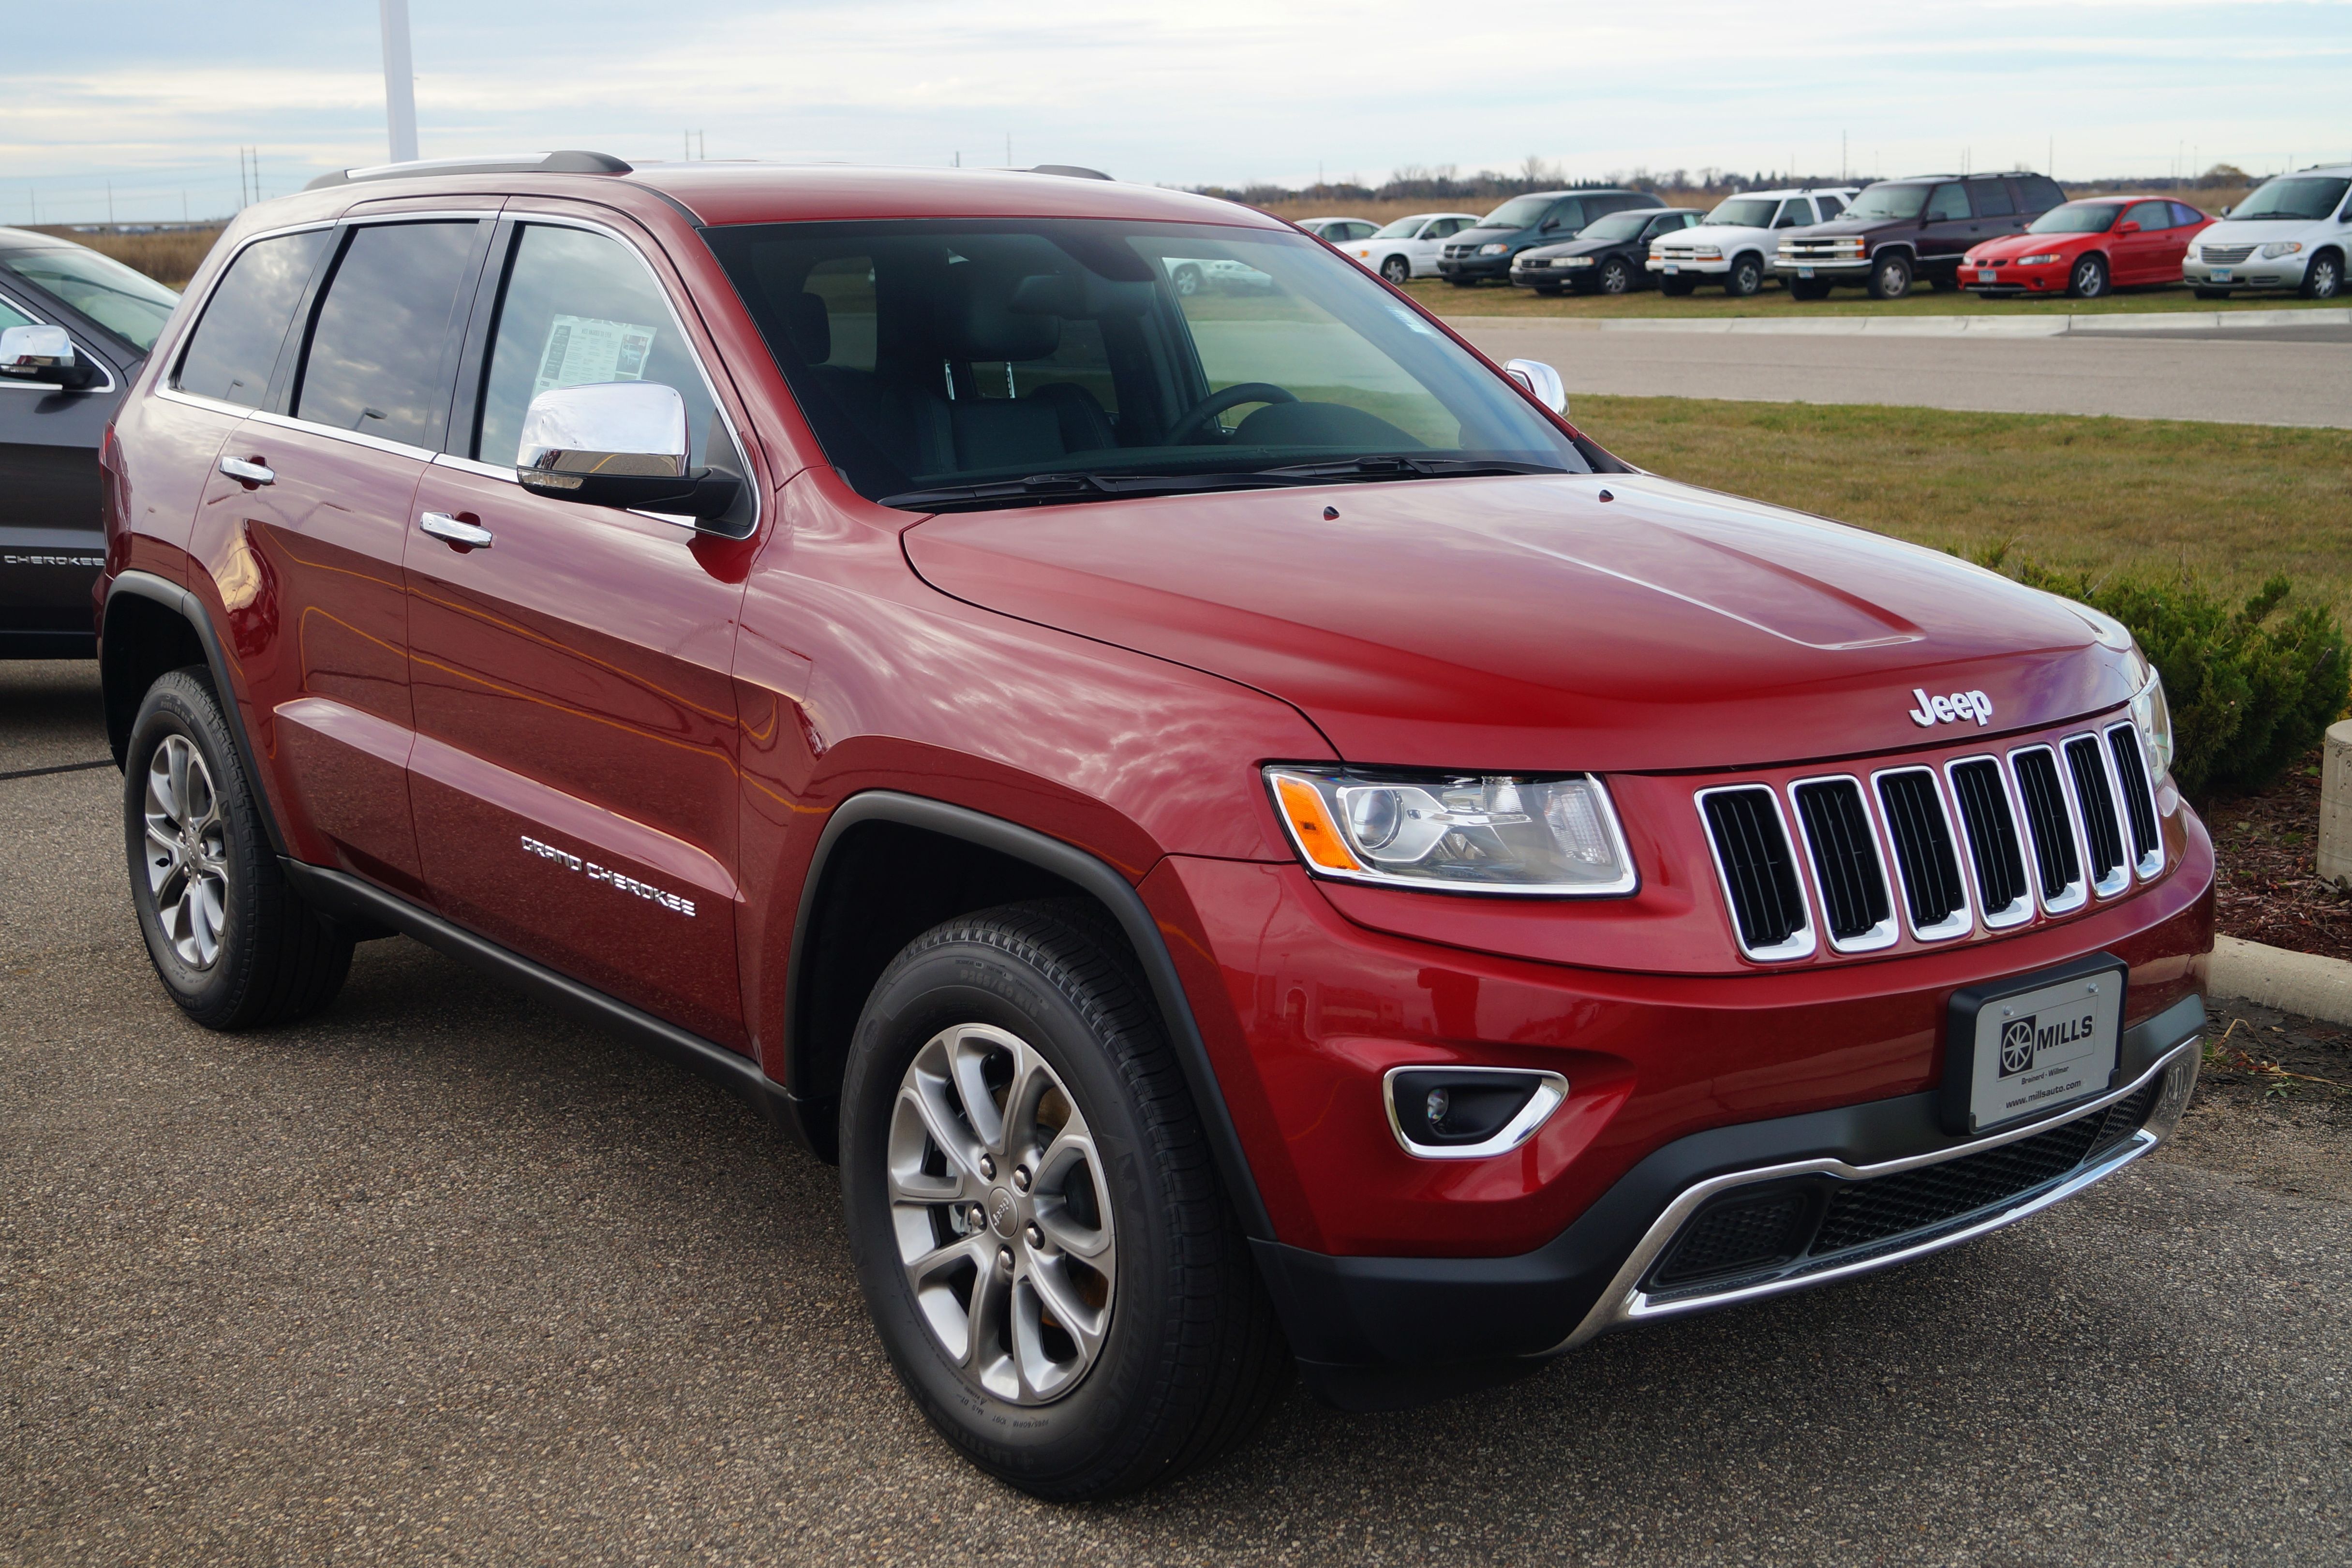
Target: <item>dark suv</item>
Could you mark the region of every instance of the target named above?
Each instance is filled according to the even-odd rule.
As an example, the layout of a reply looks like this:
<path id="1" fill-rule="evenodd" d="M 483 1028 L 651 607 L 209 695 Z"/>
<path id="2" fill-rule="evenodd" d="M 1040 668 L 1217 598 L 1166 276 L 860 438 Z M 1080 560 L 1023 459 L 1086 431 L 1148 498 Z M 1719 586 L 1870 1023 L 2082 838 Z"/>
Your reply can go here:
<path id="1" fill-rule="evenodd" d="M 1471 227 L 1461 231 L 1443 246 L 1436 265 L 1442 277 L 1456 287 L 1472 287 L 1489 279 L 1509 281 L 1514 259 L 1525 249 L 1573 239 L 1591 220 L 1625 209 L 1664 207 L 1664 202 L 1652 193 L 1615 188 L 1527 193 L 1511 198 Z"/>
<path id="2" fill-rule="evenodd" d="M 37 231 L 0 228 L 0 657 L 87 657 L 96 650 L 89 616 L 92 589 L 102 563 L 99 450 L 106 424 L 178 299 L 177 293 L 88 247 Z"/>
<path id="3" fill-rule="evenodd" d="M 2066 200 L 2061 186 L 2045 175 L 2013 172 L 2006 174 L 1920 176 L 1880 182 L 1864 189 L 1839 219 L 1810 226 L 1780 242 L 1772 269 L 1796 299 L 1822 299 L 1840 284 L 1863 286 L 1873 298 L 1894 299 L 1907 295 L 1915 281 L 1957 289 L 1961 259 L 1972 246 L 2000 235 L 2020 233 L 2035 218 Z"/>
<path id="4" fill-rule="evenodd" d="M 493 164 L 372 170 L 240 214 L 131 388 L 106 452 L 102 680 L 132 911 L 163 987 L 200 1024 L 249 1029 L 324 1006 L 364 940 L 402 932 L 603 1021 L 737 1090 L 839 1171 L 842 1235 L 884 1349 L 929 1420 L 976 1463 L 1042 1496 L 1072 1500 L 1150 1484 L 1232 1446 L 1297 1370 L 1326 1400 L 1364 1409 L 1475 1389 L 1618 1330 L 1890 1267 L 2023 1218 L 2139 1160 L 2173 1131 L 2197 1077 L 2213 903 L 2211 843 L 2172 783 L 2162 683 L 2116 622 L 1933 551 L 1636 472 L 1572 427 L 1553 371 L 1494 363 L 1328 245 L 1228 202 L 1042 172 L 625 163 L 583 152 Z M 1265 278 L 1247 301 L 1177 288 L 1177 262 L 1228 263 Z M 1931 1270 L 1888 1296 L 1955 1288 Z"/>

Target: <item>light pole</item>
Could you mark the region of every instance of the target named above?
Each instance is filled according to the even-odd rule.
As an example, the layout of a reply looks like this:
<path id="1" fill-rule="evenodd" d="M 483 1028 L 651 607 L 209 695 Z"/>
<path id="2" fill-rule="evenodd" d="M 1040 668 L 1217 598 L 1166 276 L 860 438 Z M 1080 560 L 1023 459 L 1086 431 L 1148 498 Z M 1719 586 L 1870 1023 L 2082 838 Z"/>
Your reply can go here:
<path id="1" fill-rule="evenodd" d="M 416 161 L 418 152 L 407 0 L 379 0 L 391 162 Z"/>

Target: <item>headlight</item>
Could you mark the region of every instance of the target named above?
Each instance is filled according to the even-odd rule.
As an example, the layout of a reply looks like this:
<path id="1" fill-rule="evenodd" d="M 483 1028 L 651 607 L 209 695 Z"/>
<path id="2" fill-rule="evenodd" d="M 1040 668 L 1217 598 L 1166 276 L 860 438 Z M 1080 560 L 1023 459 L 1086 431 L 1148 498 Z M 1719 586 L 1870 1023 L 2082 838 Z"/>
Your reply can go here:
<path id="1" fill-rule="evenodd" d="M 2168 771 L 2174 753 L 2174 739 L 2168 706 L 2159 674 L 2151 671 L 2147 681 L 2131 699 L 2129 709 L 2131 717 L 2154 760 L 2156 779 L 2160 780 Z"/>
<path id="2" fill-rule="evenodd" d="M 1478 253 L 1483 256 L 1497 256 L 1505 254 L 1508 248 L 1507 244 L 1498 243 L 1492 243 L 1480 246 Z"/>
<path id="3" fill-rule="evenodd" d="M 1720 259 L 1722 253 L 1718 246 L 1698 246 L 1694 248 L 1693 256 L 1698 259 Z"/>
<path id="4" fill-rule="evenodd" d="M 2261 255 L 2265 260 L 2299 253 L 2304 247 L 2302 242 L 2287 241 L 2264 244 L 2261 248 Z"/>
<path id="5" fill-rule="evenodd" d="M 1866 248 L 1865 241 L 1859 237 L 1832 239 L 1832 246 L 1835 251 L 1855 254 L 1860 254 Z"/>
<path id="6" fill-rule="evenodd" d="M 1591 256 L 1571 256 L 1559 259 L 1559 265 L 1568 267 L 1588 267 L 1594 264 Z"/>
<path id="7" fill-rule="evenodd" d="M 2038 253 L 2018 258 L 2015 265 L 2023 266 L 2037 266 L 2053 264 L 2061 259 L 2057 253 Z"/>
<path id="8" fill-rule="evenodd" d="M 1269 766 L 1265 772 L 1277 809 L 1303 860 L 1319 875 L 1392 886 L 1459 892 L 1559 896 L 1611 894 L 1632 892 L 1638 882 L 1607 790 L 1600 779 L 1583 774 L 1552 777 L 1359 771 L 1339 766 Z"/>

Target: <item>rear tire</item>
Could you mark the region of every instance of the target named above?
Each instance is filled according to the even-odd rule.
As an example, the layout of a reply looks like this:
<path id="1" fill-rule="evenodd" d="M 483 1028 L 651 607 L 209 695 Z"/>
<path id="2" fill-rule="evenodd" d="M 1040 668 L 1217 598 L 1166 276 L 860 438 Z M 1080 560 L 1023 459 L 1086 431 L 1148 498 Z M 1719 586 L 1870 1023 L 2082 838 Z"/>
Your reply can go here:
<path id="1" fill-rule="evenodd" d="M 1914 276 L 1912 265 L 1908 257 L 1898 251 L 1874 260 L 1865 290 L 1871 298 L 1882 300 L 1900 299 L 1909 294 Z"/>
<path id="2" fill-rule="evenodd" d="M 1069 1502 L 1138 1490 L 1219 1456 L 1253 1431 L 1288 1376 L 1289 1354 L 1216 1176 L 1207 1139 L 1160 1019 L 1116 926 L 1092 904 L 1061 899 L 1005 906 L 950 920 L 910 942 L 875 985 L 853 1038 L 841 1103 L 841 1188 L 853 1260 L 877 1332 L 907 1390 L 940 1433 L 980 1468 L 1039 1498 Z"/>
<path id="3" fill-rule="evenodd" d="M 1393 286 L 1402 288 L 1412 277 L 1411 262 L 1404 256 L 1391 256 L 1381 264 L 1380 271 L 1384 279 Z"/>
<path id="4" fill-rule="evenodd" d="M 1731 298 L 1750 298 L 1761 290 L 1765 276 L 1762 261 L 1752 254 L 1736 257 L 1725 278 L 1724 292 Z"/>
<path id="5" fill-rule="evenodd" d="M 2103 297 L 2108 292 L 2108 273 L 2106 260 L 2095 253 L 2079 257 L 2070 271 L 2066 292 L 2069 297 L 2083 299 L 2092 299 Z"/>
<path id="6" fill-rule="evenodd" d="M 153 967 L 172 998 L 193 1020 L 211 1030 L 235 1030 L 291 1021 L 327 1005 L 348 977 L 353 933 L 312 911 L 283 877 L 206 670 L 192 667 L 165 674 L 151 686 L 134 720 L 126 755 L 124 794 L 125 842 L 134 907 Z"/>
<path id="7" fill-rule="evenodd" d="M 2342 291 L 2344 265 L 2340 256 L 2332 252 L 2324 252 L 2312 259 L 2299 290 L 2301 297 L 2312 299 L 2332 299 Z"/>

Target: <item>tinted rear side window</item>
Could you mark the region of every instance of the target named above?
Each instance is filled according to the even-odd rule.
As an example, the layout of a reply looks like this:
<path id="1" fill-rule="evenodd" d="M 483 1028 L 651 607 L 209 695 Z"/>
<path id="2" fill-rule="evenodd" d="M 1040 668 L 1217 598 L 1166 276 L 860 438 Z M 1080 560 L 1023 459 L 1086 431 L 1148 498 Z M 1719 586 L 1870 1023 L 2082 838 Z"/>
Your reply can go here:
<path id="1" fill-rule="evenodd" d="M 183 357 L 175 384 L 183 391 L 250 407 L 261 406 L 272 371 L 312 272 L 333 231 L 319 229 L 255 242 L 236 257 L 209 301 Z"/>
<path id="2" fill-rule="evenodd" d="M 2016 207 L 2007 183 L 2000 179 L 1973 180 L 1969 184 L 1976 214 L 1979 217 L 2008 217 L 2015 214 Z"/>
<path id="3" fill-rule="evenodd" d="M 2172 205 L 2176 226 L 2200 225 L 2207 221 L 2203 214 L 2197 209 L 2175 202 Z"/>
<path id="4" fill-rule="evenodd" d="M 2060 186 L 2049 177 L 2027 174 L 2017 178 L 2018 194 L 2025 212 L 2038 213 L 2063 204 L 2065 198 Z"/>
<path id="5" fill-rule="evenodd" d="M 454 372 L 450 350 L 457 308 L 472 276 L 479 224 L 467 222 L 373 225 L 354 230 L 316 315 L 293 412 L 303 420 L 418 446 L 432 445 L 447 412 Z"/>

